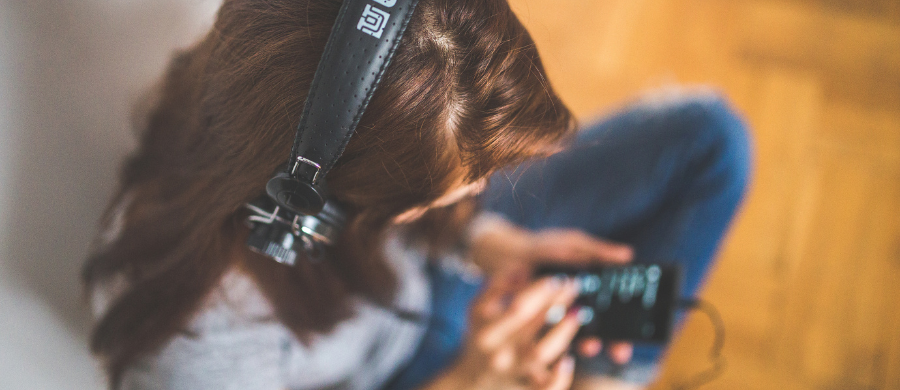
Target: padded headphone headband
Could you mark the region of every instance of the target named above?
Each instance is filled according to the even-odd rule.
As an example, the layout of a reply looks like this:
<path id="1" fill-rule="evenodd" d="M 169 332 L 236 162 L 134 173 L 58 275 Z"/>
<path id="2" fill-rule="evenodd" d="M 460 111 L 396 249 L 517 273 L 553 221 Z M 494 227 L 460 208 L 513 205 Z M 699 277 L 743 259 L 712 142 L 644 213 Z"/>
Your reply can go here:
<path id="1" fill-rule="evenodd" d="M 330 171 L 348 143 L 397 48 L 414 10 L 418 0 L 344 0 L 314 77 L 297 130 L 287 171 L 277 174 L 267 185 L 267 192 L 278 204 L 298 213 L 315 216 L 321 209 L 328 197 L 323 178 Z"/>

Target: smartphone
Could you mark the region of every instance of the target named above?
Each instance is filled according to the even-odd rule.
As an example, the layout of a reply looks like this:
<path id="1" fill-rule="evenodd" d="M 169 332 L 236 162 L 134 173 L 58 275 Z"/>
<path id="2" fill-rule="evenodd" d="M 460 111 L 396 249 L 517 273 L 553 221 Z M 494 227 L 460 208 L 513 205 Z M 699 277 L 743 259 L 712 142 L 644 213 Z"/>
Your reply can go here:
<path id="1" fill-rule="evenodd" d="M 573 305 L 582 324 L 576 339 L 591 336 L 606 340 L 626 341 L 637 343 L 665 343 L 670 340 L 677 306 L 681 280 L 681 268 L 675 264 L 655 263 L 645 263 L 620 266 L 587 265 L 583 266 L 548 264 L 537 267 L 534 277 L 563 276 L 578 280 L 580 293 Z M 547 314 L 548 325 L 560 322 L 569 308 L 554 307 Z"/>

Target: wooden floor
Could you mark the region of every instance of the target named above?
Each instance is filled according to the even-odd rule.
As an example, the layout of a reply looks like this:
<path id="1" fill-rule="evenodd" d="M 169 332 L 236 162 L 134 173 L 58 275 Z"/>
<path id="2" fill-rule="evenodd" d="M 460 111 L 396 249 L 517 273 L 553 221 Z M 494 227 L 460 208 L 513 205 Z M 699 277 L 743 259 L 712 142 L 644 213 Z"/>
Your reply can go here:
<path id="1" fill-rule="evenodd" d="M 614 108 L 645 90 L 677 83 L 714 85 L 730 98 L 751 124 L 756 146 L 756 170 L 749 196 L 703 293 L 722 311 L 727 327 L 725 354 L 729 364 L 723 375 L 703 389 L 900 389 L 900 127 L 900 0 L 512 0 L 514 7 L 537 41 L 554 85 L 582 119 Z M 654 388 L 668 389 L 708 367 L 707 353 L 712 343 L 712 328 L 705 316 L 691 316 L 665 364 L 664 373 Z"/>

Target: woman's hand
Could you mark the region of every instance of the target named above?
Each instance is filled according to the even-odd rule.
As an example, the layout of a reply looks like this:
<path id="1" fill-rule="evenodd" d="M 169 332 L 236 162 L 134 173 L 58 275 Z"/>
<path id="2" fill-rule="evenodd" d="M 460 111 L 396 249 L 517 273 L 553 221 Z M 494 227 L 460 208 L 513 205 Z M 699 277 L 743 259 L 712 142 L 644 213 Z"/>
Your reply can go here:
<path id="1" fill-rule="evenodd" d="M 427 388 L 431 390 L 470 389 L 523 389 L 560 390 L 569 389 L 573 380 L 574 360 L 567 353 L 572 340 L 580 326 L 574 313 L 569 313 L 564 319 L 542 334 L 548 309 L 555 305 L 571 305 L 578 293 L 578 288 L 571 279 L 546 278 L 527 284 L 528 276 L 513 271 L 492 277 L 486 289 L 473 305 L 470 314 L 470 333 L 462 354 L 455 365 Z"/>
<path id="2" fill-rule="evenodd" d="M 470 238 L 470 255 L 473 261 L 489 275 L 497 271 L 510 269 L 529 270 L 538 262 L 557 263 L 582 263 L 597 262 L 609 264 L 624 264 L 632 261 L 633 251 L 630 246 L 600 239 L 577 229 L 559 228 L 547 229 L 536 232 L 529 231 L 518 227 L 498 217 L 493 217 L 486 221 L 481 220 Z"/>
<path id="3" fill-rule="evenodd" d="M 633 251 L 630 246 L 600 239 L 579 230 L 557 228 L 533 232 L 518 227 L 498 217 L 480 222 L 481 226 L 476 228 L 470 239 L 472 260 L 489 275 L 499 272 L 516 272 L 530 274 L 536 263 L 586 263 L 595 262 L 607 264 L 625 264 L 633 260 Z M 613 361 L 620 364 L 626 363 L 631 359 L 633 348 L 630 343 L 611 343 L 606 349 Z M 599 339 L 589 338 L 579 341 L 577 350 L 580 355 L 590 357 L 597 355 L 603 347 Z"/>

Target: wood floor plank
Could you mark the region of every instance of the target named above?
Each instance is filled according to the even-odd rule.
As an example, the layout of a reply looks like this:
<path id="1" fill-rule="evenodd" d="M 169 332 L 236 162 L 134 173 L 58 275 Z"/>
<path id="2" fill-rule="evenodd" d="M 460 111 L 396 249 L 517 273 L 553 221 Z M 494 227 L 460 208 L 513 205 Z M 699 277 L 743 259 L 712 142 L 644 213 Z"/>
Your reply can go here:
<path id="1" fill-rule="evenodd" d="M 900 72 L 895 66 L 900 60 L 900 26 L 876 20 L 831 12 L 823 9 L 780 2 L 761 2 L 744 2 L 743 12 L 746 16 L 742 31 L 742 49 L 747 55 L 756 56 L 824 68 L 848 76 L 871 76 L 874 72 L 883 77 L 896 78 Z"/>
<path id="2" fill-rule="evenodd" d="M 805 68 L 814 68 L 828 75 L 826 86 L 833 97 L 850 95 L 871 105 L 878 105 L 892 109 L 900 105 L 900 43 L 900 23 L 892 23 L 881 20 L 839 13 L 826 8 L 781 1 L 743 1 L 742 5 L 745 18 L 740 31 L 740 53 L 746 60 L 762 63 L 777 62 Z"/>
<path id="3" fill-rule="evenodd" d="M 898 310 L 896 300 L 892 300 L 889 307 L 885 309 L 885 313 L 888 318 L 885 326 L 882 330 L 881 344 L 885 346 L 886 353 L 884 367 L 882 374 L 883 379 L 879 378 L 877 389 L 896 389 L 900 388 L 900 334 L 896 331 L 900 326 L 900 310 Z M 892 260 L 892 271 L 895 275 L 900 274 L 900 247 L 897 247 Z"/>
<path id="4" fill-rule="evenodd" d="M 900 110 L 896 109 L 891 110 L 876 106 L 867 105 L 845 100 L 830 99 L 823 113 L 822 121 L 823 125 L 819 132 L 823 137 L 825 142 L 831 142 L 834 147 L 866 154 L 887 161 L 895 166 L 900 165 Z"/>
<path id="5" fill-rule="evenodd" d="M 847 343 L 851 352 L 847 357 L 845 370 L 848 374 L 848 381 L 856 386 L 868 388 L 883 388 L 887 379 L 891 341 L 900 325 L 894 321 L 892 312 L 898 311 L 896 297 L 900 296 L 900 271 L 897 249 L 900 238 L 897 234 L 900 229 L 900 174 L 894 169 L 881 169 L 883 161 L 873 160 L 870 166 L 876 176 L 876 183 L 871 189 L 869 208 L 865 215 L 870 216 L 862 229 L 865 233 L 855 257 L 846 261 L 859 269 L 857 280 L 853 280 L 853 293 L 848 301 L 850 308 L 846 320 L 852 324 L 847 335 Z"/>
<path id="6" fill-rule="evenodd" d="M 900 24 L 900 2 L 893 0 L 793 0 L 792 2 L 820 8 L 836 13 L 852 15 L 857 17 L 868 18 L 894 23 Z"/>

